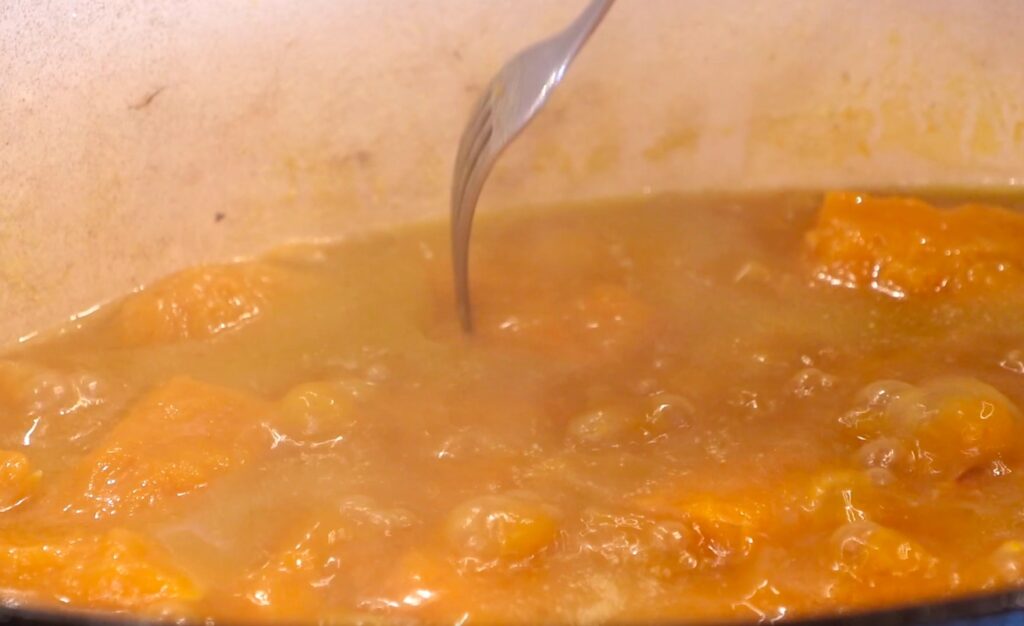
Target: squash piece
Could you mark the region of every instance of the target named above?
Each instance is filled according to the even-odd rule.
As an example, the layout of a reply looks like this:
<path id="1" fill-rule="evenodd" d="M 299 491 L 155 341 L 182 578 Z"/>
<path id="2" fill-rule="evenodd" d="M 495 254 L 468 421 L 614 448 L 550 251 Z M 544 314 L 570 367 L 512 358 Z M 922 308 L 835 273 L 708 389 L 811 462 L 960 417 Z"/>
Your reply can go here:
<path id="1" fill-rule="evenodd" d="M 289 525 L 268 558 L 260 565 L 247 573 L 236 596 L 243 603 L 239 610 L 250 619 L 269 620 L 314 621 L 332 606 L 325 599 L 325 593 L 336 603 L 338 588 L 346 588 L 347 577 L 357 565 L 363 569 L 375 566 L 364 562 L 365 555 L 360 548 L 413 526 L 416 521 L 412 514 L 402 508 L 385 508 L 366 496 L 352 496 L 344 499 L 336 509 L 309 513 L 300 517 L 297 523 Z"/>
<path id="2" fill-rule="evenodd" d="M 285 285 L 289 278 L 285 272 L 263 263 L 241 263 L 237 264 L 202 266 L 187 269 L 167 277 L 131 296 L 122 303 L 114 320 L 122 342 L 130 346 L 156 345 L 195 339 L 204 339 L 251 322 L 263 313 L 271 296 Z"/>
<path id="3" fill-rule="evenodd" d="M 312 619 L 319 611 L 323 604 L 314 585 L 319 580 L 330 580 L 338 574 L 338 569 L 344 565 L 335 555 L 342 543 L 352 539 L 352 529 L 334 520 L 315 520 L 299 527 L 297 531 L 288 533 L 287 543 L 277 550 L 259 567 L 246 576 L 239 596 L 246 601 L 247 606 L 243 610 L 246 614 L 263 619 Z"/>
<path id="4" fill-rule="evenodd" d="M 817 260 L 814 275 L 819 281 L 838 286 L 873 290 L 898 299 L 942 292 L 992 292 L 1006 285 L 1020 283 L 1024 268 L 1024 215 L 1003 208 L 972 204 L 949 210 L 938 209 L 920 200 L 900 197 L 877 197 L 864 194 L 832 192 L 825 195 L 816 226 L 807 234 L 808 246 Z"/>
<path id="5" fill-rule="evenodd" d="M 126 530 L 116 529 L 96 534 L 80 528 L 54 528 L 50 529 L 5 529 L 0 532 L 0 585 L 6 589 L 26 592 L 43 600 L 65 603 L 84 608 L 141 610 L 148 608 L 158 609 L 198 599 L 201 593 L 189 578 L 169 564 L 167 555 L 144 538 Z"/>
<path id="6" fill-rule="evenodd" d="M 244 464 L 263 450 L 269 449 L 270 437 L 263 425 L 269 414 L 268 405 L 249 394 L 201 382 L 185 377 L 177 377 L 154 389 L 137 401 L 97 447 L 72 471 L 72 500 L 67 510 L 100 518 L 118 515 L 128 515 L 170 503 L 202 489 L 218 476 Z"/>

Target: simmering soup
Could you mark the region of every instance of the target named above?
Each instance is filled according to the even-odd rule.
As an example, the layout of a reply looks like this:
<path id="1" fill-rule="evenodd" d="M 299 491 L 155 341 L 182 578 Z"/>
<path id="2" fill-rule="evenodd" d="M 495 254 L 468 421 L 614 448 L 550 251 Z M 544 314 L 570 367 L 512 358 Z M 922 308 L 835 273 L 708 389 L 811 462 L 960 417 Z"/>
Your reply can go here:
<path id="1" fill-rule="evenodd" d="M 461 333 L 454 312 L 445 224 L 416 225 L 327 245 L 292 245 L 254 261 L 186 269 L 8 352 L 0 363 L 0 584 L 7 603 L 239 622 L 390 621 L 442 623 L 763 620 L 873 608 L 1013 587 L 1024 580 L 1024 215 L 992 205 L 844 193 L 650 198 L 483 217 L 473 245 L 474 334 Z"/>

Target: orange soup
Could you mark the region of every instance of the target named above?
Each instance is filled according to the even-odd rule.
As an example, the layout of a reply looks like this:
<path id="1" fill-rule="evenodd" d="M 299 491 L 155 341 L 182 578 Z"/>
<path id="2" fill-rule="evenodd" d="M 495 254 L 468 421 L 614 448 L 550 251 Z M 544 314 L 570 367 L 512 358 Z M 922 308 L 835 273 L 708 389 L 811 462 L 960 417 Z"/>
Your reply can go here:
<path id="1" fill-rule="evenodd" d="M 1024 580 L 1024 214 L 982 203 L 940 202 L 852 193 L 663 197 L 497 215 L 481 220 L 473 247 L 474 334 L 461 333 L 454 312 L 445 224 L 416 225 L 324 246 L 289 246 L 255 261 L 192 268 L 165 278 L 53 333 L 7 351 L 0 365 L 0 588 L 6 604 L 229 622 L 584 623 L 639 621 L 771 620 L 877 608 L 1012 588 Z"/>

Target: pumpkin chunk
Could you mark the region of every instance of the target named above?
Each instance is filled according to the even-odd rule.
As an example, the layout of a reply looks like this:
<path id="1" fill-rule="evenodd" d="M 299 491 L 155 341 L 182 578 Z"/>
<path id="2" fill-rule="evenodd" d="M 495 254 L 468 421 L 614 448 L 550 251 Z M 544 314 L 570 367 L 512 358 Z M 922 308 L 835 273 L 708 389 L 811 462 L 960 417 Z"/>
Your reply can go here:
<path id="1" fill-rule="evenodd" d="M 122 609 L 158 608 L 171 603 L 198 599 L 200 592 L 190 579 L 170 565 L 166 555 L 156 546 L 132 532 L 116 529 L 96 535 L 82 528 L 68 529 L 5 529 L 0 532 L 0 585 L 7 589 L 25 591 L 46 600 L 93 608 Z"/>
<path id="2" fill-rule="evenodd" d="M 1024 215 L 997 207 L 971 204 L 948 210 L 939 209 L 917 199 L 894 197 L 877 197 L 864 194 L 833 192 L 826 195 L 819 212 L 817 224 L 807 235 L 807 242 L 817 262 L 813 272 L 817 279 L 832 285 L 873 290 L 898 299 L 925 294 L 992 291 L 1008 284 L 1018 284 L 1024 274 Z"/>
<path id="3" fill-rule="evenodd" d="M 269 411 L 264 403 L 248 394 L 179 376 L 154 389 L 137 401 L 97 448 L 83 460 L 73 475 L 73 498 L 68 510 L 100 518 L 117 515 L 128 515 L 172 502 L 202 489 L 218 476 L 246 463 L 263 449 L 269 449 L 269 436 L 263 426 Z"/>
<path id="4" fill-rule="evenodd" d="M 190 268 L 167 277 L 125 300 L 114 320 L 123 343 L 132 346 L 163 344 L 194 339 L 204 339 L 243 325 L 257 318 L 263 313 L 272 294 L 281 289 L 287 278 L 282 271 L 262 263 L 215 265 Z"/>

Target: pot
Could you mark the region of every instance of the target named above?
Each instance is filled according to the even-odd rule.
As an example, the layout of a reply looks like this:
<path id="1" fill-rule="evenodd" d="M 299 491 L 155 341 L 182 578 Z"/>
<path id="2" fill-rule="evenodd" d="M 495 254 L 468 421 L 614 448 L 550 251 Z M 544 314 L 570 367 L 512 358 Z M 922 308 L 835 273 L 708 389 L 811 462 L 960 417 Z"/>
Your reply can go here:
<path id="1" fill-rule="evenodd" d="M 104 2 L 9 2 L 0 8 L 0 228 L 0 311 L 0 339 L 10 344 L 186 265 L 253 255 L 290 239 L 332 239 L 405 221 L 444 217 L 456 141 L 473 100 L 502 62 L 521 47 L 566 25 L 584 3 L 535 0 L 327 0 L 238 2 L 108 0 Z M 623 0 L 617 4 L 540 117 L 503 158 L 485 190 L 481 212 L 526 205 L 665 192 L 905 187 L 1003 191 L 1024 185 L 1024 4 L 1011 0 L 972 3 L 955 0 L 718 0 Z M 1021 604 L 1019 593 L 1004 594 L 815 623 L 914 623 L 1005 612 Z M 69 618 L 8 609 L 4 617 L 22 623 L 55 623 Z"/>

